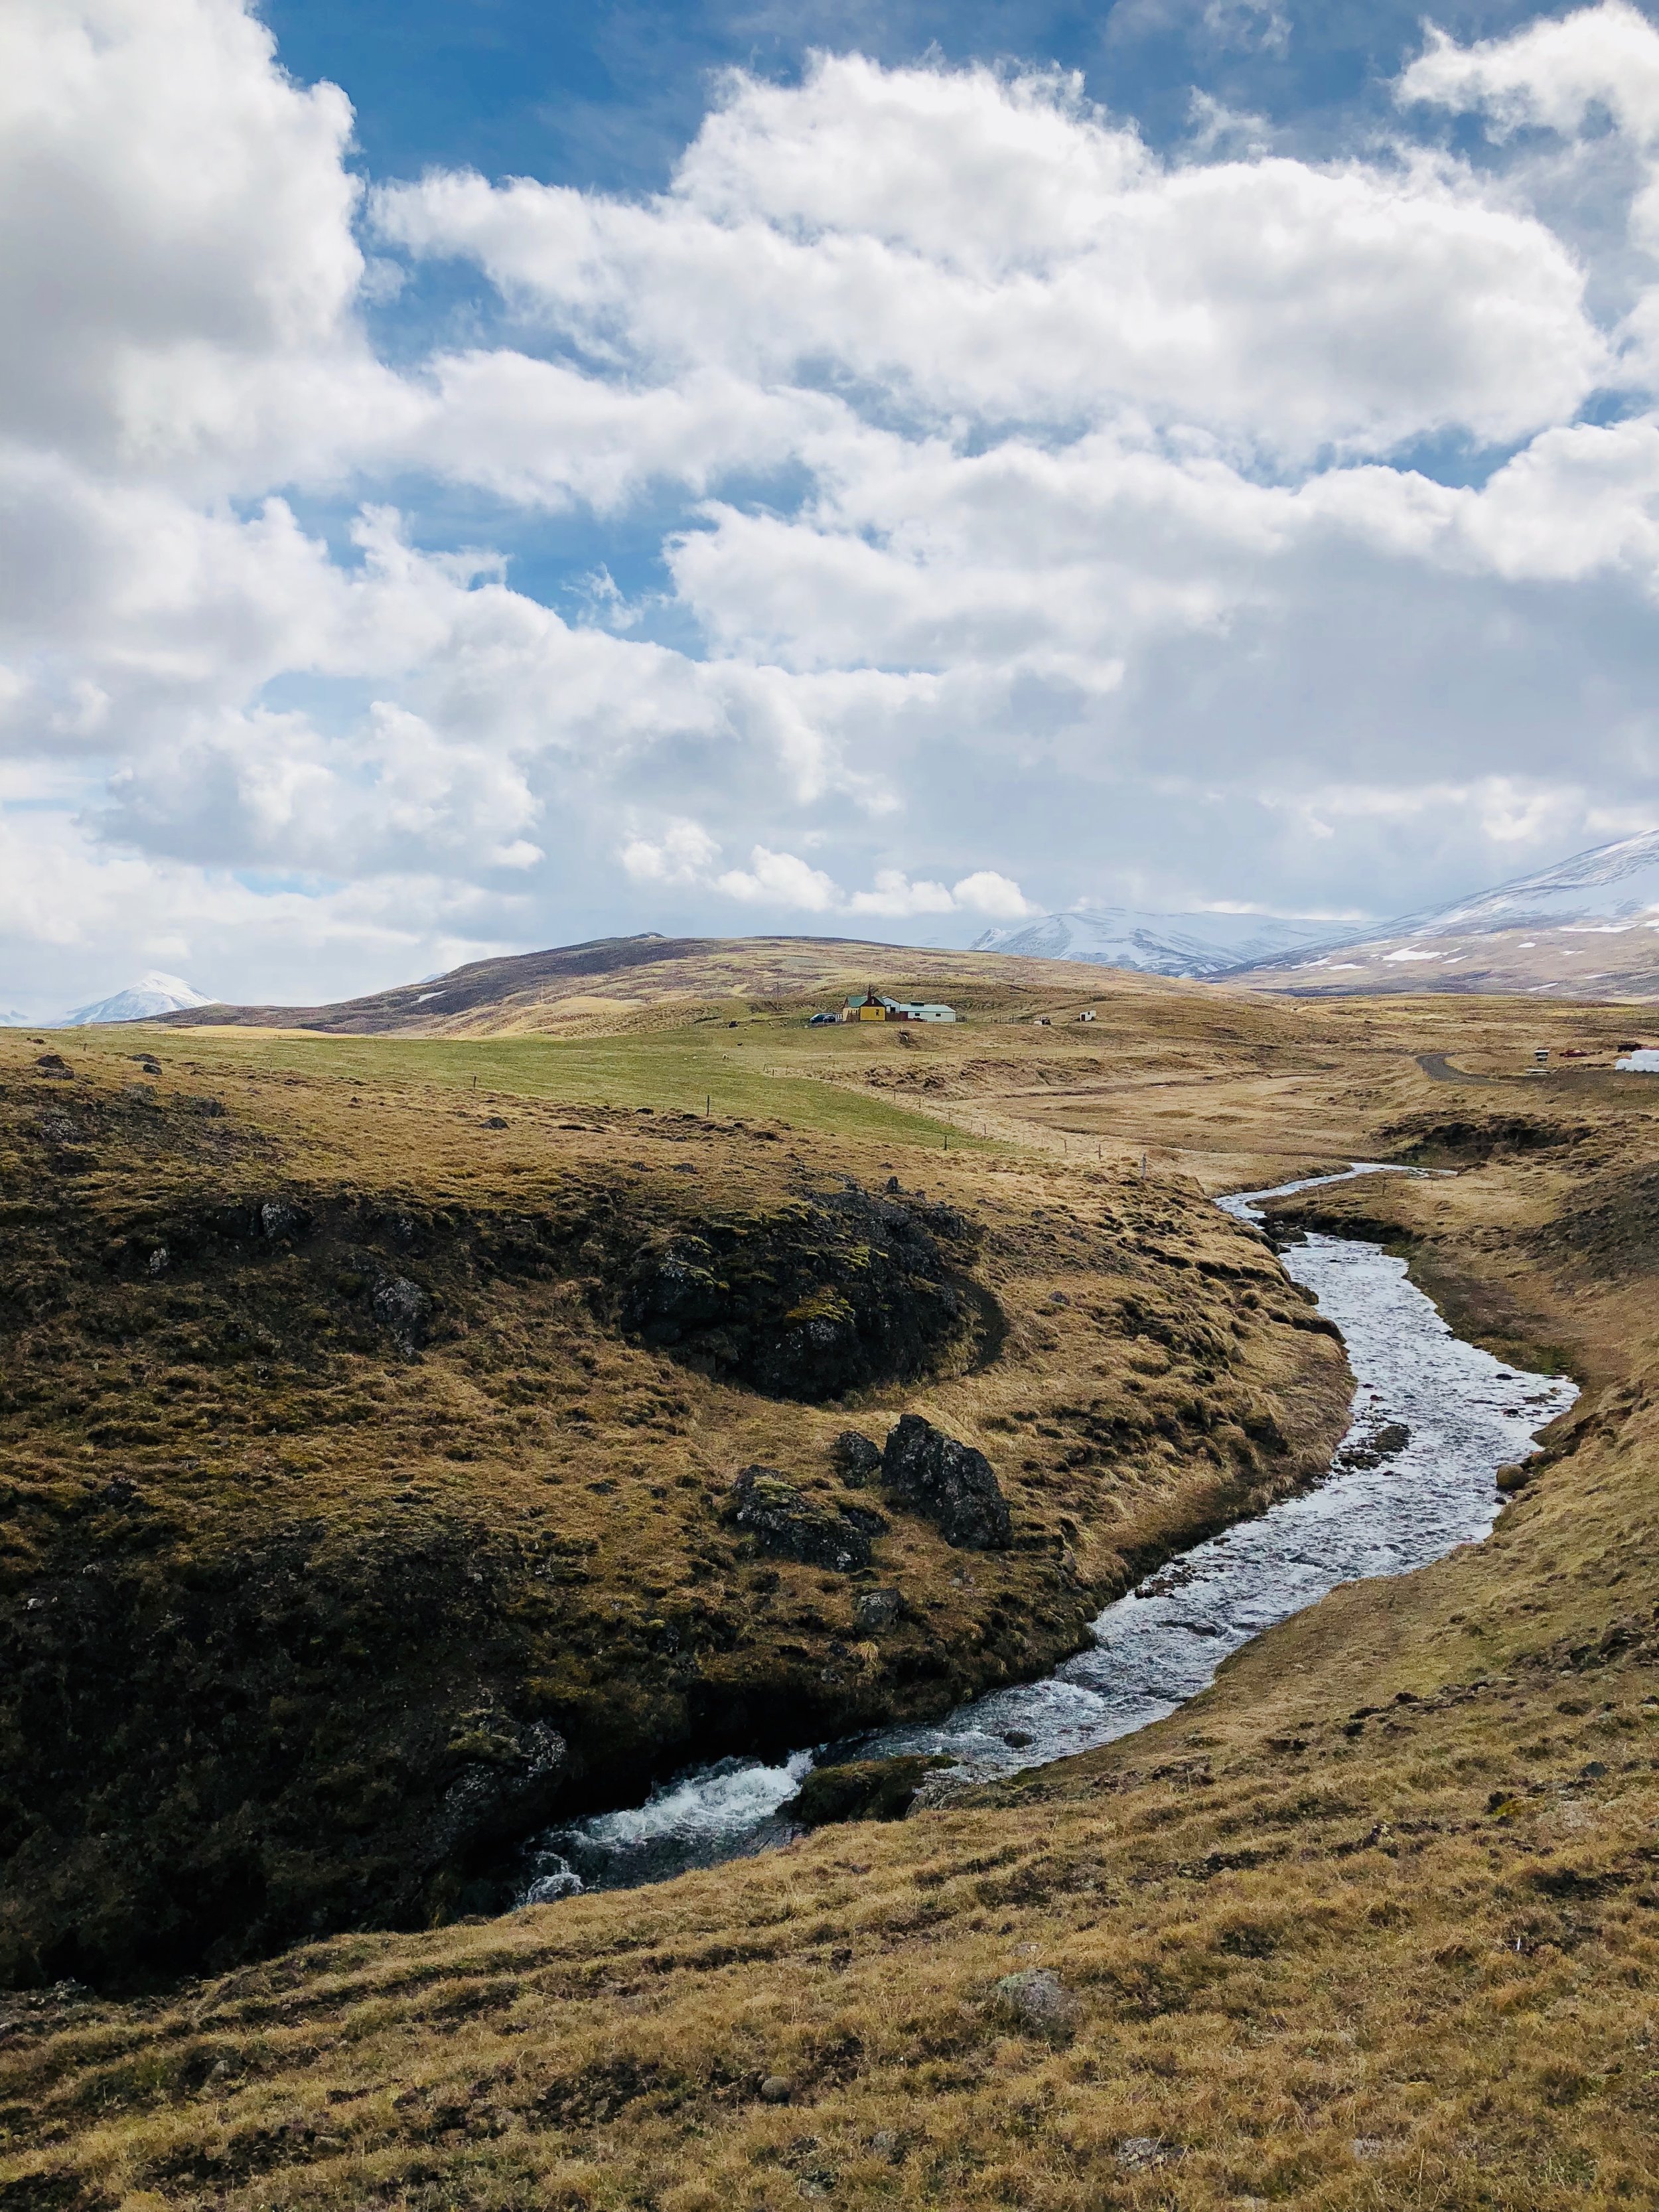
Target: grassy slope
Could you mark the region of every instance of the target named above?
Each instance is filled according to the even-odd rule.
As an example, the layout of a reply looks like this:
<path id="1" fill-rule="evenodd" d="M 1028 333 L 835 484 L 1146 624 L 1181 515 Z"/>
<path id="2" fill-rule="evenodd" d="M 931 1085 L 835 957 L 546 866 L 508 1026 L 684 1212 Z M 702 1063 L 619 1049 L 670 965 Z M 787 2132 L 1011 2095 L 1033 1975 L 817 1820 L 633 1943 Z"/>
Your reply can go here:
<path id="1" fill-rule="evenodd" d="M 1439 1122 L 1477 1162 L 1481 1121 L 1524 1116 L 1564 1141 L 1474 1165 L 1456 1183 L 1376 1183 L 1316 1204 L 1395 1237 L 1460 1321 L 1516 1357 L 1565 1356 L 1585 1395 L 1493 1538 L 1414 1577 L 1344 1589 L 1236 1656 L 1204 1699 L 1120 1747 L 896 1826 L 830 1830 L 772 1857 L 623 1898 L 598 1897 L 424 1937 L 348 1937 L 146 2008 L 107 2007 L 67 1991 L 16 2008 L 7 2087 L 17 2141 L 10 2203 L 295 2205 L 780 2207 L 797 2201 L 1034 2207 L 1469 2206 L 1524 2212 L 1646 2204 L 1656 2197 L 1656 1727 L 1659 1725 L 1659 1432 L 1651 1401 L 1656 1121 L 1645 1087 L 1427 1085 L 1406 1055 L 1445 1039 L 1419 1008 L 1373 1010 L 1310 1107 L 1322 1144 L 1358 1151 L 1401 1119 Z M 1206 1165 L 1261 1164 L 1284 1142 L 1283 1072 L 1237 1063 L 1201 1106 Z M 1072 2031 L 1051 2044 L 998 2009 L 996 1978 L 1031 1965 L 1053 1967 L 1078 2000 Z M 1480 1042 L 1488 1068 L 1520 1063 L 1538 1013 L 1503 1009 Z M 1146 1099 L 1097 1096 L 1089 1112 L 1121 1146 L 1144 1136 Z"/>
<path id="2" fill-rule="evenodd" d="M 909 1104 L 842 1090 L 813 1080 L 817 1065 L 805 1062 L 800 1079 L 771 1077 L 768 1066 L 795 1041 L 778 1020 L 750 1017 L 745 1011 L 744 1027 L 763 1031 L 767 1050 L 757 1050 L 754 1036 L 730 1039 L 724 1018 L 705 1028 L 577 1041 L 516 1036 L 473 1038 L 336 1037 L 289 1031 L 222 1030 L 174 1037 L 146 1025 L 145 1036 L 185 1066 L 210 1073 L 281 1068 L 328 1083 L 374 1085 L 380 1093 L 410 1095 L 423 1089 L 475 1091 L 486 1110 L 499 1095 L 569 1103 L 778 1120 L 805 1131 L 916 1147 L 969 1141 L 962 1132 Z"/>
<path id="3" fill-rule="evenodd" d="M 429 986 L 411 985 L 325 1007 L 215 1007 L 167 1018 L 175 1026 L 210 1027 L 228 1023 L 337 1033 L 474 1036 L 544 1032 L 604 1034 L 639 1018 L 679 1020 L 696 1007 L 743 1012 L 756 1000 L 833 1009 L 847 992 L 873 988 L 901 999 L 949 997 L 962 1011 L 975 1011 L 1023 992 L 1067 998 L 1079 988 L 1076 964 L 1017 957 L 810 938 L 788 937 L 717 939 L 613 939 L 469 964 Z M 1126 992 L 1138 1000 L 1185 988 L 1162 979 L 1085 969 L 1088 989 L 1097 997 Z"/>
<path id="4" fill-rule="evenodd" d="M 1189 1192 L 1103 1174 L 1082 1188 L 1042 1160 L 933 1144 L 928 1126 L 823 1086 L 803 1085 L 837 1134 L 547 1100 L 547 1047 L 495 1047 L 489 1066 L 520 1093 L 459 1091 L 453 1046 L 306 1044 L 301 1074 L 234 1040 L 160 1037 L 161 1078 L 135 1077 L 127 1037 L 76 1041 L 73 1080 L 53 1079 L 25 1039 L 0 1045 L 0 1183 L 9 1231 L 0 1420 L 0 1626 L 5 1639 L 0 1923 L 12 1975 L 124 1977 L 236 1958 L 338 1924 L 411 1924 L 497 1898 L 488 1847 L 512 1841 L 516 1764 L 536 1725 L 556 1729 L 573 1754 L 564 1802 L 624 1799 L 692 1752 L 779 1747 L 902 1711 L 927 1711 L 1074 1649 L 1100 1600 L 1190 1534 L 1307 1476 L 1341 1425 L 1345 1370 L 1261 1248 Z M 672 1231 L 727 1224 L 763 1283 L 777 1273 L 785 1230 L 832 1208 L 847 1177 L 950 1200 L 975 1231 L 958 1255 L 1001 1316 L 991 1364 L 953 1340 L 922 1375 L 878 1379 L 837 1404 L 767 1399 L 631 1341 L 617 1321 L 631 1263 Z M 969 1560 L 913 1516 L 896 1516 L 867 1579 L 900 1590 L 905 1617 L 875 1639 L 854 1626 L 854 1579 L 752 1555 L 720 1516 L 736 1471 L 762 1462 L 833 1508 L 830 1443 L 849 1421 L 877 1437 L 913 1408 L 988 1451 L 1014 1506 L 1014 1550 Z M 376 1311 L 376 1284 L 401 1277 L 432 1301 L 428 1342 L 416 1358 Z M 460 1788 L 486 1778 L 506 1793 L 487 1833 L 434 1845 Z M 629 1078 L 667 1101 L 684 1095 L 680 1064 L 660 1052 Z M 410 1069 L 443 1054 L 444 1085 Z M 273 1205 L 298 1225 L 260 1228 Z"/>

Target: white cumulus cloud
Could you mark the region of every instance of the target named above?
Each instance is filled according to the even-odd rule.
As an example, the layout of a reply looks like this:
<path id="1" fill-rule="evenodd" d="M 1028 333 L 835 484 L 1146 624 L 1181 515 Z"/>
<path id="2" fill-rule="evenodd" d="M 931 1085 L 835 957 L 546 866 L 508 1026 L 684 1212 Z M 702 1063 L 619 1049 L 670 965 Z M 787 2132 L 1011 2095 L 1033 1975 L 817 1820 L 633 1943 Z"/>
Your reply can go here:
<path id="1" fill-rule="evenodd" d="M 1659 765 L 1652 623 L 1659 573 L 1659 31 L 1624 0 L 1535 20 L 1474 45 L 1431 29 L 1399 72 L 1395 122 L 1315 161 L 1218 109 L 1170 156 L 1056 70 L 819 57 L 793 82 L 727 77 L 661 191 L 634 197 L 457 171 L 359 183 L 345 91 L 298 83 L 244 0 L 11 0 L 0 19 L 0 940 L 44 994 L 89 998 L 143 957 L 236 994 L 313 996 L 429 969 L 465 952 L 628 927 L 777 927 L 827 917 L 947 936 L 1067 903 L 1413 906 L 1644 817 Z M 370 338 L 403 273 L 441 259 L 476 288 L 466 317 L 423 325 L 414 285 L 393 362 Z M 1214 39 L 1267 46 L 1288 34 L 1274 7 L 1212 8 Z M 582 532 L 584 586 L 548 585 L 538 552 Z"/>

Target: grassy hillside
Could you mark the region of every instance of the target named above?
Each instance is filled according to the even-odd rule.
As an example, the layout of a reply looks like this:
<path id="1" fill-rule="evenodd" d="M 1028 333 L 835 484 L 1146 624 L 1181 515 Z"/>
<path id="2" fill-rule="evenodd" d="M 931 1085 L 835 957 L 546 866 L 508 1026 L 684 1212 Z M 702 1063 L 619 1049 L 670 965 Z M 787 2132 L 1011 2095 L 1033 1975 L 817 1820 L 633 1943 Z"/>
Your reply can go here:
<path id="1" fill-rule="evenodd" d="M 816 1079 L 832 1066 L 824 1032 L 803 1032 L 798 1018 L 750 1015 L 746 1010 L 740 1036 L 726 1024 L 667 1028 L 643 1035 L 574 1040 L 527 1036 L 459 1037 L 349 1036 L 226 1028 L 167 1041 L 170 1031 L 144 1025 L 144 1042 L 182 1057 L 178 1065 L 227 1075 L 278 1070 L 337 1086 L 369 1086 L 386 1097 L 410 1097 L 422 1091 L 465 1091 L 486 1111 L 507 1097 L 596 1106 L 775 1120 L 823 1135 L 933 1147 L 969 1141 L 968 1133 L 907 1101 L 825 1085 Z M 796 1058 L 802 1038 L 811 1039 L 810 1054 Z"/>
<path id="2" fill-rule="evenodd" d="M 692 1753 L 782 1747 L 888 1716 L 939 1711 L 974 1687 L 1037 1671 L 1079 1643 L 1099 1602 L 1182 1540 L 1307 1477 L 1341 1425 L 1345 1368 L 1260 1243 L 1185 1190 L 1104 1173 L 1079 1188 L 1042 1159 L 941 1143 L 942 1128 L 824 1085 L 795 1085 L 820 1128 L 550 1098 L 546 1048 L 514 1047 L 520 1091 L 472 1093 L 448 1046 L 278 1044 L 270 1055 L 161 1034 L 148 1063 L 126 1035 L 71 1041 L 72 1061 L 17 1036 L 0 1042 L 0 1193 L 8 1234 L 0 1285 L 0 1950 L 9 1978 L 130 1980 L 244 1957 L 332 1926 L 422 1923 L 508 1895 L 513 1847 L 556 1808 L 627 1798 Z M 919 1412 L 990 1457 L 1013 1511 L 1012 1548 L 969 1560 L 925 1520 L 847 1489 L 830 1448 L 848 1426 L 881 1441 L 900 1413 Z M 850 1571 L 762 1554 L 733 1517 L 735 1477 L 752 1464 L 775 1470 L 821 1516 L 866 1516 L 874 1553 Z M 871 1636 L 855 1604 L 869 1587 L 896 1592 L 897 1615 Z"/>
<path id="3" fill-rule="evenodd" d="M 442 977 L 320 1007 L 208 1007 L 166 1018 L 176 1026 L 303 1029 L 324 1033 L 476 1036 L 532 1033 L 605 1034 L 662 1018 L 678 1023 L 696 1009 L 710 1021 L 749 1011 L 753 1001 L 835 1007 L 848 992 L 872 987 L 898 998 L 947 998 L 969 1012 L 1020 992 L 1067 995 L 1082 986 L 1105 996 L 1126 988 L 1139 996 L 1182 988 L 1155 978 L 1022 957 L 810 938 L 667 939 L 647 934 L 470 963 Z"/>
<path id="4" fill-rule="evenodd" d="M 1390 1152 L 1459 1169 L 1455 1180 L 1376 1181 L 1292 1202 L 1304 1218 L 1388 1238 L 1462 1327 L 1513 1359 L 1571 1367 L 1584 1391 L 1491 1537 L 1417 1576 L 1350 1586 L 1236 1655 L 1211 1691 L 1169 1722 L 1091 1756 L 891 1824 L 830 1827 L 777 1853 L 641 1892 L 598 1895 L 433 1932 L 346 1934 L 224 1977 L 126 2002 L 70 1986 L 18 1994 L 0 2064 L 9 2142 L 0 2205 L 47 2207 L 659 2207 L 665 2212 L 793 2205 L 1094 2208 L 1428 2207 L 1595 2212 L 1654 2202 L 1659 1888 L 1659 1431 L 1652 1406 L 1659 1086 L 1606 1074 L 1611 1015 L 1495 1003 L 1459 1036 L 1422 1003 L 1235 1013 L 1235 1036 L 1164 1029 L 1166 1002 L 1092 1069 L 1097 1041 L 1024 1030 L 1027 1082 L 940 1056 L 934 1112 L 981 1115 L 1122 1158 L 1158 1131 L 1193 1171 L 1150 1179 L 1028 1151 L 949 1154 L 951 1206 L 986 1224 L 973 1268 L 1010 1317 L 1013 1360 L 868 1401 L 920 1403 L 987 1445 L 1023 1516 L 1063 1533 L 1132 1495 L 1116 1458 L 1074 1451 L 1084 1376 L 1122 1407 L 1151 1386 L 1196 1405 L 1320 1341 L 1231 1298 L 1243 1279 L 1172 1262 L 1263 1267 L 1260 1244 L 1206 1245 L 1195 1180 L 1245 1182 L 1277 1160 Z M 1139 1498 L 1169 1498 L 1197 1443 L 1190 1430 L 1140 1459 Z M 779 1404 L 709 1397 L 708 1431 L 748 1441 Z M 792 1403 L 793 1473 L 810 1483 L 813 1437 L 844 1413 Z M 1115 1333 L 1124 1290 L 1164 1315 L 1169 1343 Z M 902 1182 L 945 1191 L 945 1156 L 887 1151 Z M 1589 1073 L 1526 1073 L 1534 1040 L 1590 1053 Z M 300 1128 L 323 1111 L 319 1086 L 283 1092 Z M 1206 1313 L 1243 1365 L 1181 1328 Z M 926 1531 L 904 1532 L 906 1573 L 928 1572 Z M 963 1603 L 946 1555 L 927 1593 Z M 607 1365 L 644 1355 L 592 1337 Z M 872 1060 L 835 1078 L 874 1091 Z"/>

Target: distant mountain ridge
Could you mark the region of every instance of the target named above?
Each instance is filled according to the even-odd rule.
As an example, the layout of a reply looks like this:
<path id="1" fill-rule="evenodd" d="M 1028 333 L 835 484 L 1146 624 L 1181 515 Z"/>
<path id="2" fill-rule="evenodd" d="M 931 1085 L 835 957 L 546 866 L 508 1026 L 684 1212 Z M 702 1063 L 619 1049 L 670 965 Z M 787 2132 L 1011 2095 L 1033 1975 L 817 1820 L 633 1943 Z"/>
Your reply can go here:
<path id="1" fill-rule="evenodd" d="M 1659 997 L 1659 831 L 1654 830 L 1582 852 L 1559 863 L 1439 908 L 1402 917 L 1376 931 L 1313 945 L 1300 957 L 1265 958 L 1235 972 L 1235 981 L 1301 995 L 1388 992 L 1509 992 L 1537 995 L 1643 1000 Z"/>
<path id="2" fill-rule="evenodd" d="M 153 969 L 111 995 L 61 1014 L 28 1015 L 15 1009 L 0 1010 L 0 1027 L 52 1029 L 154 1018 L 165 1014 L 205 1006 L 213 1002 L 184 978 Z"/>
<path id="3" fill-rule="evenodd" d="M 1130 971 L 1198 979 L 1218 978 L 1246 965 L 1283 957 L 1304 947 L 1329 945 L 1341 935 L 1340 927 L 1328 920 L 1224 912 L 1160 913 L 1115 908 L 1064 910 L 1014 928 L 989 928 L 975 941 L 974 950 L 1125 969 Z"/>

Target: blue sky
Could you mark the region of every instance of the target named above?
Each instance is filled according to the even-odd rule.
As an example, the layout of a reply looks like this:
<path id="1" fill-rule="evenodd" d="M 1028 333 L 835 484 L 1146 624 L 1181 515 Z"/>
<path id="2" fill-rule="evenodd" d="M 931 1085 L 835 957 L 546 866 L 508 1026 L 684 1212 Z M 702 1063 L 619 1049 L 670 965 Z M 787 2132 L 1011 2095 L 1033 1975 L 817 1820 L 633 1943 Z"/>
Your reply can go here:
<path id="1" fill-rule="evenodd" d="M 356 109 L 353 166 L 368 179 L 416 179 L 426 170 L 471 167 L 491 178 L 521 176 L 623 196 L 660 192 L 730 70 L 795 83 L 813 52 L 866 53 L 894 66 L 933 60 L 1077 71 L 1091 100 L 1132 123 L 1152 146 L 1176 150 L 1191 137 L 1197 98 L 1267 122 L 1278 146 L 1316 157 L 1342 153 L 1395 120 L 1390 83 L 1422 41 L 1422 7 L 1345 0 L 1312 6 L 1266 0 L 1118 0 L 1118 5 L 541 6 L 535 0 L 272 1 L 258 11 L 275 33 L 283 64 L 304 81 L 331 80 L 346 89 Z M 491 543 L 509 544 L 514 585 L 540 598 L 580 605 L 596 567 L 632 594 L 661 587 L 660 546 L 678 516 L 658 507 L 601 527 L 589 513 L 507 531 L 492 517 Z M 489 286 L 452 265 L 411 284 L 374 315 L 386 351 L 416 357 L 455 322 L 493 314 Z M 1437 480 L 1457 484 L 1484 477 L 1509 452 L 1453 432 L 1413 443 L 1404 458 Z M 1462 42 L 1491 39 L 1540 17 L 1571 12 L 1502 1 L 1435 9 L 1432 20 Z M 400 487 L 425 543 L 465 543 L 474 516 L 435 509 L 428 486 Z M 1437 118 L 1429 132 L 1480 161 L 1483 133 L 1460 118 Z M 652 608 L 649 633 L 696 651 L 696 637 L 672 610 Z"/>
<path id="2" fill-rule="evenodd" d="M 733 67 L 786 82 L 798 76 L 809 50 L 859 51 L 895 65 L 928 58 L 1049 65 L 1081 72 L 1090 97 L 1135 121 L 1152 143 L 1167 145 L 1186 136 L 1195 89 L 1235 109 L 1261 114 L 1309 151 L 1348 144 L 1362 118 L 1387 114 L 1387 83 L 1420 41 L 1423 7 L 1358 0 L 1182 4 L 1182 0 L 1121 0 L 1110 6 L 986 5 L 546 6 L 532 0 L 272 0 L 262 9 L 287 65 L 301 77 L 338 82 L 355 101 L 362 167 L 374 177 L 413 177 L 429 166 L 464 167 L 623 192 L 660 190 L 703 116 L 712 76 Z M 1426 11 L 1461 42 L 1492 38 L 1542 15 L 1569 13 L 1503 1 Z"/>
<path id="3" fill-rule="evenodd" d="M 1117 6 L 544 7 L 522 0 L 21 0 L 0 154 L 0 456 L 15 591 L 0 622 L 0 996 L 37 1013 L 161 965 L 225 996 L 319 999 L 490 951 L 634 929 L 805 932 L 951 942 L 1071 904 L 1387 917 L 1656 823 L 1655 611 L 1659 560 L 1659 30 L 1628 0 L 1584 7 L 1291 5 L 1291 0 L 1118 0 Z"/>

